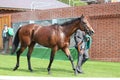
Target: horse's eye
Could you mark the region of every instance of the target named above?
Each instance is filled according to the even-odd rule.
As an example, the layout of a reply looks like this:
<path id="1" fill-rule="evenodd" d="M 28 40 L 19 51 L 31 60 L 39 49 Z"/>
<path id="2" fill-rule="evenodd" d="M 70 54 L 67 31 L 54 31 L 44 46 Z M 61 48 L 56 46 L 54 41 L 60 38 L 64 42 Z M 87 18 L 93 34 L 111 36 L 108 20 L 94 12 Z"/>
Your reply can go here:
<path id="1" fill-rule="evenodd" d="M 84 22 L 83 20 L 83 24 L 87 24 Z"/>

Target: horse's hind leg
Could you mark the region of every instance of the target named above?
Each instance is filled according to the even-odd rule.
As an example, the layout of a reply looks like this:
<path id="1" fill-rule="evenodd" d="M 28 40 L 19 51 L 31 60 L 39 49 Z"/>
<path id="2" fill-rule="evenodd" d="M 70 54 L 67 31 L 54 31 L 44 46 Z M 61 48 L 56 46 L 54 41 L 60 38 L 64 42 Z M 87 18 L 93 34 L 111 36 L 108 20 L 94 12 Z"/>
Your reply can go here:
<path id="1" fill-rule="evenodd" d="M 33 49 L 33 48 L 35 44 L 35 42 L 32 42 L 29 47 L 27 55 L 28 67 L 28 69 L 32 72 L 33 71 L 31 67 L 31 63 L 30 60 Z"/>
<path id="2" fill-rule="evenodd" d="M 26 47 L 22 47 L 16 52 L 17 56 L 17 62 L 15 67 L 14 67 L 13 71 L 17 70 L 19 66 L 19 62 L 20 54 L 24 51 Z"/>

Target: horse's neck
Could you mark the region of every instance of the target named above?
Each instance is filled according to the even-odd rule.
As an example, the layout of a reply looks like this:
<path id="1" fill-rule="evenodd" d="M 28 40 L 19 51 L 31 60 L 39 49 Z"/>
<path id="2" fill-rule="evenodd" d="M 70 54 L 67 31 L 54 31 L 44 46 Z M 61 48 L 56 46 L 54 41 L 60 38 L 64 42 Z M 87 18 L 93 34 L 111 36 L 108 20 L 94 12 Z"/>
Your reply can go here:
<path id="1" fill-rule="evenodd" d="M 63 30 L 66 36 L 70 37 L 78 28 L 76 24 L 73 24 L 65 26 L 64 25 Z"/>

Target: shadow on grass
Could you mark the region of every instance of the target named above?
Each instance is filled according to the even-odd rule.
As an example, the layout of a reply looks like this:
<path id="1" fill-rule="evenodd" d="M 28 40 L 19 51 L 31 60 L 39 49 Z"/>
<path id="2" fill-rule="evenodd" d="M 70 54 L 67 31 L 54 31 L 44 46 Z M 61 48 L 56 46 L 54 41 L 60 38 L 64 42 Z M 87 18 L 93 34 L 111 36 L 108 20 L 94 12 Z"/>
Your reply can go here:
<path id="1" fill-rule="evenodd" d="M 51 72 L 61 72 L 72 73 L 73 71 L 72 70 L 60 69 L 55 68 L 51 68 Z M 47 68 L 39 68 L 35 67 L 32 72 L 37 72 L 38 73 L 43 72 L 41 73 L 45 72 L 49 72 L 47 70 Z M 0 67 L 1 70 L 9 71 L 13 71 L 14 73 L 13 68 L 4 67 Z M 27 72 L 31 72 L 27 69 L 22 69 L 18 68 L 16 71 Z"/>
<path id="2" fill-rule="evenodd" d="M 0 67 L 0 69 L 10 71 L 14 70 L 12 68 Z"/>
<path id="3" fill-rule="evenodd" d="M 1 67 L 0 68 L 1 69 L 7 71 L 13 71 L 14 73 L 13 68 Z M 19 69 L 19 68 L 15 71 L 19 71 L 30 72 L 28 69 Z"/>
<path id="4" fill-rule="evenodd" d="M 60 69 L 55 68 L 51 68 L 51 72 L 61 72 L 72 73 L 74 71 L 72 70 Z M 47 69 L 48 68 L 35 68 L 34 72 L 48 72 Z"/>

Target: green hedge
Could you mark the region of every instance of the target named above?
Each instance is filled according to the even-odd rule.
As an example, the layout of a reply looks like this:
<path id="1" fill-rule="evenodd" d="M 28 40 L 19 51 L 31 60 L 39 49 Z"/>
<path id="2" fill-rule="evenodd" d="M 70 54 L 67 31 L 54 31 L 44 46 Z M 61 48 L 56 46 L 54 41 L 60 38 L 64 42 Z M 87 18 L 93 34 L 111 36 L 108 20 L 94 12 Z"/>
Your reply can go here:
<path id="1" fill-rule="evenodd" d="M 32 53 L 32 57 L 34 57 L 44 59 L 49 59 L 50 57 L 50 55 L 51 49 L 47 48 L 34 48 L 33 52 Z M 63 51 L 59 50 L 59 52 L 58 50 L 55 56 L 55 59 L 60 60 L 68 60 L 68 59 Z M 73 58 L 75 61 L 77 58 L 77 52 L 75 48 L 70 48 L 70 51 Z M 26 56 L 27 54 L 28 49 L 26 49 L 22 54 L 22 56 Z"/>

